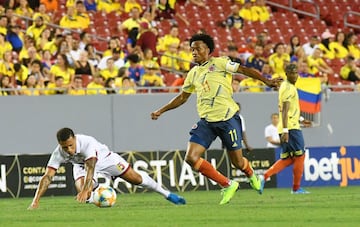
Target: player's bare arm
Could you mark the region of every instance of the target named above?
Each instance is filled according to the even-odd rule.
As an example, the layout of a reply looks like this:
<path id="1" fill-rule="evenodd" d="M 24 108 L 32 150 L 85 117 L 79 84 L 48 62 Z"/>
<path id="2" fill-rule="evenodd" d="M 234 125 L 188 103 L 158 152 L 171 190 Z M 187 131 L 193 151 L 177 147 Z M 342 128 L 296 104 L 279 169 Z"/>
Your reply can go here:
<path id="1" fill-rule="evenodd" d="M 180 106 L 185 103 L 188 99 L 190 97 L 191 93 L 189 93 L 182 91 L 182 92 L 172 99 L 170 102 L 159 109 L 151 113 L 151 116 L 152 120 L 157 120 L 160 116 L 163 113 L 169 110 L 174 109 Z"/>
<path id="2" fill-rule="evenodd" d="M 282 113 L 282 119 L 283 129 L 287 129 L 288 119 L 288 113 L 290 105 L 290 102 L 283 102 L 282 109 L 281 115 Z M 281 135 L 281 142 L 286 143 L 287 143 L 289 139 L 289 135 L 288 132 L 284 132 L 284 130 Z"/>
<path id="3" fill-rule="evenodd" d="M 245 75 L 252 78 L 257 79 L 265 83 L 267 86 L 272 87 L 279 87 L 279 86 L 282 81 L 282 79 L 281 78 L 277 78 L 270 80 L 262 76 L 261 73 L 254 69 L 246 67 L 239 65 L 237 72 Z"/>
<path id="4" fill-rule="evenodd" d="M 84 184 L 81 191 L 78 193 L 76 199 L 78 202 L 85 203 L 86 201 L 89 197 L 93 188 L 93 179 L 95 170 L 95 166 L 97 161 L 96 157 L 92 157 L 94 158 L 87 159 L 85 162 L 86 175 L 85 177 Z"/>
<path id="5" fill-rule="evenodd" d="M 39 182 L 39 184 L 32 202 L 30 206 L 27 208 L 30 210 L 35 209 L 39 207 L 39 201 L 41 197 L 47 190 L 56 172 L 56 170 L 48 167 L 46 170 L 45 174 L 42 177 Z"/>

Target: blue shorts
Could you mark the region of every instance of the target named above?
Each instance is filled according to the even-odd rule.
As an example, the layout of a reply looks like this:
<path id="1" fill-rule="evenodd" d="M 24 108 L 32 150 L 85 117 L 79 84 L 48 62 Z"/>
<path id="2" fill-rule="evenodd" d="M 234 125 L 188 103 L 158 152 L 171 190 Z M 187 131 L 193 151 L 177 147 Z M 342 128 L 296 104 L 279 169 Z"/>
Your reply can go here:
<path id="1" fill-rule="evenodd" d="M 281 146 L 282 150 L 280 156 L 281 159 L 284 159 L 295 156 L 300 156 L 304 154 L 305 152 L 305 147 L 303 135 L 301 130 L 295 129 L 291 129 L 293 130 L 289 130 L 289 139 L 288 143 L 281 143 Z"/>
<path id="2" fill-rule="evenodd" d="M 223 146 L 227 148 L 228 151 L 232 151 L 237 150 L 242 148 L 242 131 L 241 120 L 238 114 L 235 114 L 233 117 L 226 121 L 212 122 L 207 122 L 206 120 L 202 119 L 195 124 L 190 132 L 191 137 L 189 141 L 199 144 L 208 149 L 213 141 L 219 136 L 222 142 Z"/>

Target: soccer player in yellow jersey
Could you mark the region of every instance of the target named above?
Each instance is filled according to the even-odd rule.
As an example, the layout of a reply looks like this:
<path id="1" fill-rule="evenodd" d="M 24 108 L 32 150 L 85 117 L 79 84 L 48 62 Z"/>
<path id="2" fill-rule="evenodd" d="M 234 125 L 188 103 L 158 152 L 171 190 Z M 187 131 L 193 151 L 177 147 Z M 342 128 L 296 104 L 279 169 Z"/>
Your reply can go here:
<path id="1" fill-rule="evenodd" d="M 197 107 L 198 113 L 201 119 L 195 124 L 190 132 L 191 136 L 188 145 L 185 160 L 194 169 L 223 187 L 221 205 L 229 202 L 234 195 L 238 188 L 239 184 L 238 182 L 231 180 L 220 173 L 206 160 L 201 157 L 218 135 L 227 149 L 231 161 L 234 166 L 243 171 L 250 180 L 250 185 L 256 190 L 260 190 L 260 181 L 254 172 L 249 161 L 242 156 L 241 133 L 241 122 L 237 113 L 239 108 L 232 97 L 232 73 L 238 72 L 259 80 L 263 81 L 266 85 L 274 87 L 278 85 L 278 80 L 269 80 L 261 76 L 261 74 L 252 69 L 244 67 L 237 63 L 230 61 L 228 57 L 212 57 L 211 54 L 214 50 L 215 45 L 212 37 L 206 34 L 194 34 L 190 40 L 191 49 L 194 62 L 198 64 L 190 70 L 185 80 L 181 92 L 167 104 L 155 111 L 151 113 L 151 119 L 156 120 L 166 111 L 177 108 L 186 102 L 192 93 L 197 93 Z"/>
<path id="2" fill-rule="evenodd" d="M 265 181 L 271 176 L 281 171 L 290 165 L 293 165 L 293 187 L 291 193 L 294 194 L 306 194 L 310 193 L 300 187 L 301 179 L 303 173 L 305 156 L 303 135 L 300 126 L 300 108 L 297 90 L 295 86 L 298 76 L 297 65 L 293 64 L 290 64 L 286 66 L 285 70 L 287 78 L 281 85 L 279 89 L 279 117 L 278 130 L 280 137 L 282 151 L 281 152 L 280 159 L 269 168 L 261 179 L 261 187 L 259 193 L 263 192 Z M 311 122 L 304 120 L 303 124 L 308 127 L 311 126 Z"/>

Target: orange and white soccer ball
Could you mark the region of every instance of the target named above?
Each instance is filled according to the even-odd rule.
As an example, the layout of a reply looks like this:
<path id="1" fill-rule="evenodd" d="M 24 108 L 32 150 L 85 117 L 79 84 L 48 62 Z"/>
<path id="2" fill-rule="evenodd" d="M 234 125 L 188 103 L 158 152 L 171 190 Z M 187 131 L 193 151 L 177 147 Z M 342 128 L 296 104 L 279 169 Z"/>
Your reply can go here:
<path id="1" fill-rule="evenodd" d="M 116 199 L 117 197 L 116 192 L 113 188 L 109 187 L 99 186 L 94 192 L 93 198 L 94 202 L 95 205 L 99 207 L 112 207 L 116 203 Z"/>

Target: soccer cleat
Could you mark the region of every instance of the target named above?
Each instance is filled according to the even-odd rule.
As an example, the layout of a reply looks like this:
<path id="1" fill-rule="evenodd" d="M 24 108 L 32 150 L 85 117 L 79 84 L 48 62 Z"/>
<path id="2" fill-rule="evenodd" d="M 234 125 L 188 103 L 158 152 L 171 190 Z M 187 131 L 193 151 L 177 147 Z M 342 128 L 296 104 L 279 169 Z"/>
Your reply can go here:
<path id="1" fill-rule="evenodd" d="M 261 181 L 259 177 L 254 173 L 249 179 L 250 185 L 253 189 L 259 192 L 261 187 Z"/>
<path id="2" fill-rule="evenodd" d="M 235 181 L 231 181 L 231 182 L 230 186 L 221 190 L 221 193 L 223 197 L 219 204 L 221 205 L 229 203 L 232 198 L 239 187 L 239 183 Z"/>
<path id="3" fill-rule="evenodd" d="M 258 192 L 260 193 L 258 194 L 262 194 L 264 189 L 265 181 L 264 176 L 262 175 L 259 176 L 260 182 L 260 188 Z"/>
<path id="4" fill-rule="evenodd" d="M 166 199 L 171 202 L 177 205 L 181 205 L 186 204 L 186 202 L 184 198 L 176 194 L 172 193 L 170 193 L 168 197 Z"/>
<path id="5" fill-rule="evenodd" d="M 291 194 L 308 194 L 311 192 L 304 190 L 306 189 L 299 188 L 299 189 L 295 191 L 291 190 Z"/>

